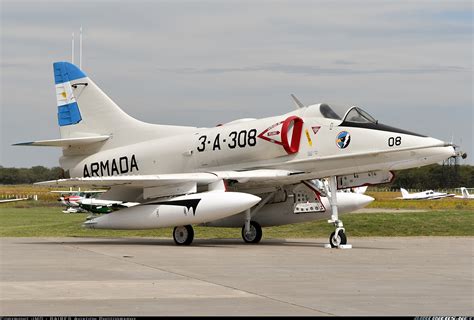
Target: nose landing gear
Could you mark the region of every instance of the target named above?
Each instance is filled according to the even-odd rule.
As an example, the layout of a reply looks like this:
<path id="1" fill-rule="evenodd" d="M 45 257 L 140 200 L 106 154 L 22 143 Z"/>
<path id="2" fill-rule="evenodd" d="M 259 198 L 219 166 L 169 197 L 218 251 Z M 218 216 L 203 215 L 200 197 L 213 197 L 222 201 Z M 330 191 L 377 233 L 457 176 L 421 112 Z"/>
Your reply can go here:
<path id="1" fill-rule="evenodd" d="M 339 231 L 338 232 L 337 229 L 330 235 L 329 239 L 331 247 L 334 248 L 338 247 L 341 245 L 346 245 L 347 243 L 347 239 L 343 229 L 339 229 Z"/>
<path id="2" fill-rule="evenodd" d="M 338 217 L 337 194 L 337 180 L 336 176 L 329 177 L 329 190 L 325 190 L 331 192 L 326 192 L 331 206 L 332 213 L 331 220 L 328 220 L 328 223 L 332 223 L 335 227 L 335 231 L 330 234 L 329 241 L 329 245 L 326 245 L 326 247 L 335 248 L 343 248 L 345 249 L 352 248 L 352 245 L 347 245 L 347 238 L 345 233 L 345 229 L 342 222 Z"/>

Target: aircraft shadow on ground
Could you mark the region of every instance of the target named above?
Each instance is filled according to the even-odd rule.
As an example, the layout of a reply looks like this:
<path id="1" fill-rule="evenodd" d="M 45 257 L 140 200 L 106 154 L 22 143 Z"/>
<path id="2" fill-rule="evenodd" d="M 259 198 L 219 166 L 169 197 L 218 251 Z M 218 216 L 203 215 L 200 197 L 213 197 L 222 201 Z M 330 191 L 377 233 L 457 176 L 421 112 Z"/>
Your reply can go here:
<path id="1" fill-rule="evenodd" d="M 219 248 L 219 247 L 228 249 L 234 247 L 253 247 L 257 246 L 272 247 L 311 247 L 324 249 L 326 242 L 288 241 L 284 239 L 272 239 L 264 240 L 258 244 L 246 244 L 240 239 L 197 239 L 187 248 L 200 247 L 212 247 Z M 94 239 L 89 238 L 83 241 L 57 241 L 53 240 L 49 241 L 25 242 L 25 244 L 68 245 L 88 246 L 89 245 L 104 245 L 119 246 L 123 245 L 152 246 L 158 246 L 182 248 L 181 246 L 176 246 L 172 239 L 141 239 L 131 238 L 109 239 L 111 238 L 104 239 L 100 238 Z M 359 246 L 355 245 L 352 249 L 359 249 L 392 250 L 398 250 L 394 248 L 390 248 Z"/>

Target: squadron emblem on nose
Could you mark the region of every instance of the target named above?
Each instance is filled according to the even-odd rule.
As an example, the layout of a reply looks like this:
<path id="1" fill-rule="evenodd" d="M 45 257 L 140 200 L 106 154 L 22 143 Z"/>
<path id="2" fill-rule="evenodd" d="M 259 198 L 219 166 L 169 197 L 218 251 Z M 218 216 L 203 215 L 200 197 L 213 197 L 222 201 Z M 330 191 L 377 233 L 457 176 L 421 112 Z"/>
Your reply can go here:
<path id="1" fill-rule="evenodd" d="M 336 143 L 338 147 L 342 149 L 346 148 L 349 144 L 351 140 L 351 136 L 350 136 L 349 132 L 345 131 L 341 131 L 337 136 Z"/>

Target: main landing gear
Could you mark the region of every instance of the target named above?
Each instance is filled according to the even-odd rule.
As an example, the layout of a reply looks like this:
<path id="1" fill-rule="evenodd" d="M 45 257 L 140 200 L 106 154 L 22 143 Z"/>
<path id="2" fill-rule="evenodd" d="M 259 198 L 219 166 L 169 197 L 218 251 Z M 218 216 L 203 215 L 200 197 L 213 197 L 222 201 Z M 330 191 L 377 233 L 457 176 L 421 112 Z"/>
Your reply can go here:
<path id="1" fill-rule="evenodd" d="M 176 244 L 179 245 L 189 245 L 192 243 L 194 236 L 194 231 L 191 225 L 188 225 L 184 226 L 179 226 L 174 228 L 173 233 L 173 238 Z"/>
<path id="2" fill-rule="evenodd" d="M 246 231 L 246 227 L 245 224 L 242 228 L 242 232 L 241 232 L 243 240 L 247 243 L 255 243 L 253 244 L 260 242 L 263 233 L 260 224 L 254 221 L 250 221 L 250 224 L 249 231 Z"/>
<path id="3" fill-rule="evenodd" d="M 345 229 L 342 222 L 338 217 L 337 196 L 337 180 L 336 176 L 329 177 L 329 189 L 331 190 L 326 190 L 331 207 L 332 212 L 331 219 L 327 222 L 333 224 L 335 228 L 335 232 L 332 232 L 329 238 L 329 243 L 332 248 L 351 248 L 352 246 L 347 244 L 347 238 L 345 233 Z"/>
<path id="4" fill-rule="evenodd" d="M 270 192 L 266 197 L 261 200 L 258 204 L 252 211 L 249 209 L 246 210 L 245 221 L 244 225 L 243 225 L 241 234 L 243 239 L 245 243 L 254 244 L 259 243 L 263 235 L 262 228 L 258 222 L 251 220 L 258 212 L 269 200 L 273 198 L 275 192 Z"/>

